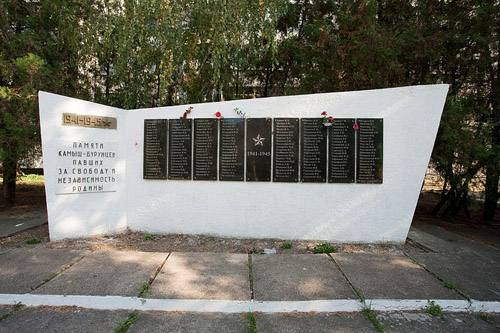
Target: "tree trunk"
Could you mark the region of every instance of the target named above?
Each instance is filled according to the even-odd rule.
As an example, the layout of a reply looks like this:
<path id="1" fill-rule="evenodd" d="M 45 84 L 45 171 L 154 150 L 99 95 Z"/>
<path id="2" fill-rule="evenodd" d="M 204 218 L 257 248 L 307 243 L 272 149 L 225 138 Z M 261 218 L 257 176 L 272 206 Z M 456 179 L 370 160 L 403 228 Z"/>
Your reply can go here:
<path id="1" fill-rule="evenodd" d="M 5 201 L 7 207 L 11 207 L 15 205 L 16 184 L 17 166 L 17 158 L 13 155 L 7 155 L 8 157 L 4 160 L 3 167 L 3 193 Z"/>

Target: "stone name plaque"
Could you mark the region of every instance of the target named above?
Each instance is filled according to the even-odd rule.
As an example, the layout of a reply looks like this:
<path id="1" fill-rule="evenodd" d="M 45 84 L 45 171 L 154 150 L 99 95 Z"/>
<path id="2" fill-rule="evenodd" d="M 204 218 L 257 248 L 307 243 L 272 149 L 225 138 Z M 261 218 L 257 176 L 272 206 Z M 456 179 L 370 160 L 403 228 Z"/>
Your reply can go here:
<path id="1" fill-rule="evenodd" d="M 271 181 L 271 158 L 272 136 L 272 118 L 247 118 L 246 161 L 246 181 Z"/>
<path id="2" fill-rule="evenodd" d="M 327 128 L 323 126 L 321 118 L 301 118 L 301 182 L 318 182 L 325 183 L 327 176 L 326 170 L 327 158 Z"/>
<path id="3" fill-rule="evenodd" d="M 218 137 L 218 119 L 205 118 L 207 119 L 194 119 L 194 150 L 193 161 L 194 165 L 193 170 L 193 180 L 217 180 L 217 165 L 218 157 L 217 159 Z"/>
<path id="4" fill-rule="evenodd" d="M 219 129 L 220 133 L 219 162 L 219 181 L 244 181 L 244 120 L 241 118 L 226 118 L 220 120 L 220 125 Z"/>
<path id="5" fill-rule="evenodd" d="M 357 166 L 356 183 L 364 183 L 379 184 L 383 182 L 383 119 L 357 119 L 357 124 L 360 126 L 357 134 Z"/>
<path id="6" fill-rule="evenodd" d="M 354 183 L 355 179 L 355 131 L 353 127 L 356 119 L 334 119 L 329 129 L 329 172 L 328 183 Z"/>
<path id="7" fill-rule="evenodd" d="M 62 121 L 63 126 L 75 126 L 95 128 L 108 129 L 117 129 L 117 119 L 113 117 L 98 116 L 92 115 L 80 115 L 69 113 L 63 113 L 63 123 Z"/>
<path id="8" fill-rule="evenodd" d="M 76 194 L 102 192 L 115 192 L 118 186 L 116 168 L 118 162 L 117 153 L 118 144 L 115 142 L 107 142 L 65 141 L 57 141 L 57 152 L 56 187 L 55 185 L 56 194 Z"/>
<path id="9" fill-rule="evenodd" d="M 299 118 L 274 118 L 274 129 L 273 170 L 273 182 L 298 182 L 299 178 Z"/>
<path id="10" fill-rule="evenodd" d="M 192 119 L 174 119 L 169 121 L 169 150 L 168 179 L 179 180 L 191 180 L 191 158 L 192 136 Z"/>
<path id="11" fill-rule="evenodd" d="M 167 137 L 168 119 L 144 119 L 144 145 L 143 168 L 143 179 L 167 179 Z"/>

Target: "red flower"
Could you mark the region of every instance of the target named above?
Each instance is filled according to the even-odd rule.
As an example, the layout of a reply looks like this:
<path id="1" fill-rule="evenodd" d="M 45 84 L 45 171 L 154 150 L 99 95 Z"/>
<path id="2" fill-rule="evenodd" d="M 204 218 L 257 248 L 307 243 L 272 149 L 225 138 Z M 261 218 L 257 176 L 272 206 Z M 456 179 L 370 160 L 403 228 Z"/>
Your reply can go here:
<path id="1" fill-rule="evenodd" d="M 324 111 L 320 114 L 323 115 L 327 115 L 327 113 L 328 112 Z"/>
<path id="2" fill-rule="evenodd" d="M 353 128 L 354 130 L 358 130 L 359 129 L 359 125 L 356 123 L 354 123 Z"/>
<path id="3" fill-rule="evenodd" d="M 219 118 L 220 116 L 221 118 L 221 113 L 220 112 L 216 112 L 215 115 L 215 116 Z"/>
<path id="4" fill-rule="evenodd" d="M 328 119 L 330 121 L 332 121 L 334 118 L 331 116 L 329 116 Z"/>
<path id="5" fill-rule="evenodd" d="M 183 116 L 183 119 L 186 119 L 187 117 L 187 112 L 185 112 Z"/>

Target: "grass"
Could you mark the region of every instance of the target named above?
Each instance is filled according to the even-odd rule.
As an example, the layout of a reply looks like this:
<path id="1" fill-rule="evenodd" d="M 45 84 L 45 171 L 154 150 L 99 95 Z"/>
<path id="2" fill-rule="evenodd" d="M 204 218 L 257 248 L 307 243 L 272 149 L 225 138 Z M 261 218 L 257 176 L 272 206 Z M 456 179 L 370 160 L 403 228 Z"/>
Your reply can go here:
<path id="1" fill-rule="evenodd" d="M 427 267 L 425 265 L 425 264 L 419 261 L 415 261 L 415 264 L 423 268 Z"/>
<path id="2" fill-rule="evenodd" d="M 150 284 L 146 282 L 142 284 L 138 289 L 140 293 L 139 292 L 139 297 L 142 297 L 153 294 L 152 293 L 152 291 L 150 289 Z"/>
<path id="3" fill-rule="evenodd" d="M 31 174 L 23 176 L 17 178 L 16 182 L 19 184 L 28 185 L 43 185 L 44 183 L 44 176 L 42 175 Z"/>
<path id="4" fill-rule="evenodd" d="M 143 238 L 145 241 L 149 241 L 154 240 L 156 239 L 156 235 L 152 234 L 146 233 Z"/>
<path id="5" fill-rule="evenodd" d="M 250 333 L 258 333 L 257 327 L 256 324 L 256 315 L 255 317 L 254 313 L 247 313 L 246 317 L 247 319 L 248 327 L 247 332 Z"/>
<path id="6" fill-rule="evenodd" d="M 291 242 L 288 242 L 286 241 L 282 243 L 281 246 L 282 249 L 291 249 L 293 247 Z"/>
<path id="7" fill-rule="evenodd" d="M 494 325 L 496 322 L 494 317 L 485 313 L 479 313 L 478 317 L 490 324 Z"/>
<path id="8" fill-rule="evenodd" d="M 257 248 L 253 248 L 250 250 L 250 254 L 264 254 L 264 250 L 262 249 Z"/>
<path id="9" fill-rule="evenodd" d="M 433 301 L 428 301 L 428 305 L 427 306 L 422 308 L 422 310 L 431 315 L 434 316 L 438 317 L 444 320 L 445 318 L 445 316 L 443 312 L 441 307 Z"/>
<path id="10" fill-rule="evenodd" d="M 138 320 L 138 315 L 134 312 L 135 313 L 130 313 L 127 319 L 121 322 L 118 326 L 114 328 L 114 332 L 117 333 L 123 333 L 127 332 L 127 331 L 132 324 Z"/>
<path id="11" fill-rule="evenodd" d="M 384 332 L 384 328 L 382 324 L 378 321 L 377 317 L 376 312 L 367 307 L 366 307 L 362 309 L 362 313 L 373 325 L 377 331 L 382 333 Z"/>
<path id="12" fill-rule="evenodd" d="M 33 237 L 26 240 L 26 244 L 36 244 L 41 243 L 42 239 L 41 237 Z"/>
<path id="13" fill-rule="evenodd" d="M 24 307 L 24 306 L 21 302 L 14 304 L 14 305 L 9 312 L 0 317 L 0 322 L 8 318 L 13 315 L 16 311 L 18 311 Z"/>
<path id="14" fill-rule="evenodd" d="M 317 254 L 322 253 L 336 253 L 338 252 L 338 248 L 328 243 L 325 243 L 317 245 L 313 248 L 313 253 Z"/>
<path id="15" fill-rule="evenodd" d="M 445 287 L 452 290 L 456 291 L 458 287 L 458 285 L 459 284 L 455 283 L 445 281 L 443 282 Z"/>

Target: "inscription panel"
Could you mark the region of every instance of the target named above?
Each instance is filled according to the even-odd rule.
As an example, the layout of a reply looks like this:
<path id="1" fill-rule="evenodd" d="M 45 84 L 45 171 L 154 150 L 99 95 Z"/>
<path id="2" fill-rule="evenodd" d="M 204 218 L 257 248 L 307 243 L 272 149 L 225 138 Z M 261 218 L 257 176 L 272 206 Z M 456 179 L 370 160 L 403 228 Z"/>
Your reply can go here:
<path id="1" fill-rule="evenodd" d="M 326 182 L 327 175 L 326 172 L 327 132 L 327 128 L 323 126 L 321 118 L 301 118 L 301 182 Z"/>
<path id="2" fill-rule="evenodd" d="M 225 118 L 220 120 L 220 125 L 219 129 L 220 133 L 219 162 L 219 181 L 244 181 L 244 120 L 241 118 Z"/>
<path id="3" fill-rule="evenodd" d="M 217 163 L 218 131 L 217 127 L 218 123 L 217 119 L 205 118 L 207 119 L 194 119 L 194 164 L 193 173 L 194 171 L 193 180 L 217 180 Z"/>
<path id="4" fill-rule="evenodd" d="M 192 136 L 192 119 L 174 119 L 169 121 L 169 150 L 168 179 L 179 180 L 191 180 L 191 158 Z"/>
<path id="5" fill-rule="evenodd" d="M 90 115 L 80 115 L 69 113 L 63 113 L 63 119 L 62 126 L 76 126 L 93 128 L 110 129 L 117 129 L 117 119 L 114 117 L 110 117 Z"/>
<path id="6" fill-rule="evenodd" d="M 355 131 L 353 127 L 356 119 L 334 119 L 329 130 L 329 172 L 328 183 L 354 183 L 355 177 Z"/>
<path id="7" fill-rule="evenodd" d="M 271 118 L 247 118 L 246 169 L 246 177 L 247 181 L 271 181 L 271 167 L 272 127 L 272 122 Z"/>
<path id="8" fill-rule="evenodd" d="M 168 119 L 144 119 L 144 145 L 143 168 L 143 179 L 167 179 L 167 133 Z"/>
<path id="9" fill-rule="evenodd" d="M 299 176 L 299 118 L 274 118 L 274 137 L 273 142 L 274 146 L 273 153 L 273 182 L 298 182 Z"/>
<path id="10" fill-rule="evenodd" d="M 356 183 L 368 183 L 379 184 L 383 182 L 383 119 L 357 119 L 357 123 L 359 127 L 357 138 L 357 168 Z"/>
<path id="11" fill-rule="evenodd" d="M 56 194 L 75 194 L 105 192 L 116 192 L 118 185 L 117 162 L 118 164 L 117 151 L 118 146 L 117 142 L 75 141 L 57 141 L 57 151 L 56 187 L 55 185 Z"/>

